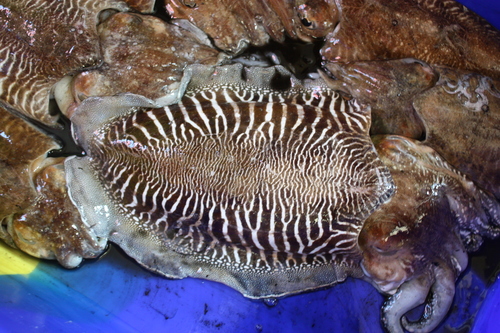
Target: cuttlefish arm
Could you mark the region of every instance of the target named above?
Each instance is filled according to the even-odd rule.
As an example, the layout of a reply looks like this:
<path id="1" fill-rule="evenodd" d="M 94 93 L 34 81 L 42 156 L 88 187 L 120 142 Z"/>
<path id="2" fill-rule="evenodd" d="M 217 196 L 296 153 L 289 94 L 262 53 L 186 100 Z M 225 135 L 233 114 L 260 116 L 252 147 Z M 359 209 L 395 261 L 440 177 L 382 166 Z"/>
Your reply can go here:
<path id="1" fill-rule="evenodd" d="M 397 136 L 375 136 L 373 140 L 382 162 L 390 169 L 396 185 L 396 192 L 390 201 L 383 205 L 366 220 L 358 241 L 363 257 L 361 264 L 367 280 L 389 297 L 382 310 L 384 326 L 391 332 L 403 332 L 403 328 L 411 332 L 429 332 L 441 322 L 448 312 L 453 300 L 455 281 L 468 264 L 467 249 L 471 239 L 480 243 L 483 236 L 488 236 L 487 229 L 472 228 L 476 225 L 482 224 L 498 230 L 498 221 L 492 218 L 498 212 L 499 204 L 492 205 L 493 200 L 486 200 L 487 194 L 450 165 L 432 149 L 417 141 Z M 417 321 L 411 322 L 405 318 L 406 312 L 424 303 L 425 311 Z"/>
<path id="2" fill-rule="evenodd" d="M 413 332 L 427 332 L 433 329 L 439 325 L 448 312 L 453 302 L 455 291 L 455 283 L 456 277 L 453 269 L 445 265 L 441 266 L 441 263 L 436 262 L 432 268 L 427 272 L 416 278 L 404 283 L 384 304 L 382 311 L 383 316 L 382 318 L 384 326 L 393 332 L 403 332 L 401 325 L 408 331 Z M 412 322 L 405 317 L 404 314 L 425 302 L 430 292 L 430 298 L 425 305 L 424 311 L 419 320 Z"/>

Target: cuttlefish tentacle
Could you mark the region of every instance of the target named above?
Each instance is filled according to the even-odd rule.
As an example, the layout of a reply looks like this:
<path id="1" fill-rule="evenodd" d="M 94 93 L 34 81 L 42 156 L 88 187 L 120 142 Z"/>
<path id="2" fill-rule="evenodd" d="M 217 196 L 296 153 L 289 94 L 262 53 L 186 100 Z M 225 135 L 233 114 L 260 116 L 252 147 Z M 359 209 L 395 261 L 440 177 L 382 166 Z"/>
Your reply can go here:
<path id="1" fill-rule="evenodd" d="M 436 262 L 432 268 L 434 278 L 434 282 L 430 289 L 430 299 L 425 306 L 424 312 L 420 319 L 414 322 L 409 321 L 406 316 L 401 317 L 401 321 L 404 328 L 409 331 L 418 333 L 423 332 L 427 332 L 437 327 L 446 315 L 452 304 L 455 292 L 455 282 L 456 278 L 454 270 L 442 263 Z"/>
<path id="2" fill-rule="evenodd" d="M 410 332 L 421 333 L 431 331 L 439 325 L 448 312 L 454 299 L 456 278 L 455 271 L 443 262 L 435 262 L 429 270 L 420 276 L 404 283 L 395 294 L 390 297 L 384 304 L 382 311 L 383 315 L 382 320 L 387 329 L 392 333 L 403 332 L 401 325 L 406 330 Z M 422 316 L 416 321 L 409 321 L 405 315 L 407 312 L 424 303 L 425 301 L 425 307 Z M 429 299 L 426 303 L 427 295 L 430 295 Z"/>
<path id="3" fill-rule="evenodd" d="M 423 274 L 419 277 L 406 282 L 401 286 L 395 294 L 388 298 L 388 299 L 384 304 L 382 308 L 382 322 L 386 329 L 393 333 L 402 333 L 404 332 L 401 325 L 401 319 L 405 313 L 424 303 L 432 284 L 432 277 L 428 274 Z"/>
<path id="4" fill-rule="evenodd" d="M 467 265 L 468 261 L 466 250 L 469 237 L 463 237 L 462 231 L 481 236 L 482 230 L 474 227 L 480 225 L 489 226 L 498 222 L 490 217 L 497 210 L 497 206 L 491 206 L 484 193 L 457 170 L 447 163 L 434 150 L 418 141 L 396 136 L 374 136 L 372 140 L 383 163 L 390 169 L 396 185 L 396 192 L 389 202 L 385 203 L 366 220 L 358 239 L 358 244 L 363 254 L 361 263 L 366 279 L 382 292 L 391 295 L 383 308 L 383 321 L 390 332 L 403 332 L 403 327 L 412 332 L 429 332 L 441 322 L 448 312 L 453 301 L 455 281 Z M 404 318 L 405 313 L 421 304 L 425 304 L 425 311 L 418 321 L 411 322 Z"/>

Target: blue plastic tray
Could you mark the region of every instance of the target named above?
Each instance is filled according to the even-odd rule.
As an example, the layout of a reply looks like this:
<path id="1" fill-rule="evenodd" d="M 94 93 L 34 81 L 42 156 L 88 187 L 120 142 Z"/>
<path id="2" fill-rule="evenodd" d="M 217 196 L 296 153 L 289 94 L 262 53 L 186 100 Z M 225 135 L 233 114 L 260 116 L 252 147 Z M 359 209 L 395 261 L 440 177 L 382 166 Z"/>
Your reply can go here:
<path id="1" fill-rule="evenodd" d="M 0 267 L 13 266 L 17 260 L 22 260 L 17 268 L 28 274 L 14 274 L 0 275 L 0 332 L 254 332 L 382 332 L 379 322 L 380 310 L 383 300 L 382 296 L 367 282 L 351 279 L 330 289 L 289 297 L 273 302 L 249 300 L 230 288 L 218 283 L 194 279 L 168 280 L 144 270 L 113 246 L 100 260 L 88 261 L 80 268 L 73 270 L 66 270 L 55 263 L 35 260 L 19 252 L 0 245 Z M 468 271 L 458 284 L 455 305 L 448 319 L 437 332 L 445 332 L 449 328 L 457 330 L 471 325 L 471 319 L 479 308 L 485 286 L 476 275 Z"/>

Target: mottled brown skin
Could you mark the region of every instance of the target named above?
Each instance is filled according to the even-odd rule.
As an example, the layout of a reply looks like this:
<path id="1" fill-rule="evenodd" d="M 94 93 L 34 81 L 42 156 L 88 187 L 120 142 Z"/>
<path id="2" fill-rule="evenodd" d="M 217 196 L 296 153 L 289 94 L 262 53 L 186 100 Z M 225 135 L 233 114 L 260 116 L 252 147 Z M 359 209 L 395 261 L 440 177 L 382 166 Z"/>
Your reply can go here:
<path id="1" fill-rule="evenodd" d="M 99 37 L 102 50 L 104 63 L 101 68 L 81 73 L 75 77 L 73 85 L 73 95 L 80 101 L 91 96 L 105 96 L 128 92 L 133 92 L 154 99 L 164 96 L 167 92 L 169 84 L 180 81 L 186 66 L 193 63 L 216 64 L 219 60 L 220 52 L 208 45 L 203 44 L 194 33 L 175 25 L 167 23 L 155 17 L 129 13 L 116 13 L 98 26 Z"/>
<path id="2" fill-rule="evenodd" d="M 335 1 L 331 0 L 296 0 L 294 8 L 295 16 L 299 18 L 301 25 L 296 29 L 299 29 L 311 37 L 318 38 L 324 37 L 334 29 L 338 23 L 339 17 L 338 9 L 336 6 Z"/>
<path id="3" fill-rule="evenodd" d="M 21 213 L 15 214 L 11 217 L 12 240 L 19 249 L 33 256 L 45 259 L 56 259 L 67 268 L 73 268 L 79 264 L 82 258 L 94 258 L 101 254 L 105 248 L 103 244 L 100 244 L 99 239 L 94 239 L 92 230 L 82 222 L 78 211 L 71 201 L 67 194 L 65 174 L 63 164 L 48 166 L 34 179 L 36 191 L 36 197 L 31 206 Z"/>
<path id="4" fill-rule="evenodd" d="M 496 89 L 500 86 L 500 82 L 478 74 L 446 68 L 439 68 L 441 79 L 437 85 L 416 97 L 413 103 L 416 111 L 424 121 L 426 128 L 426 138 L 424 143 L 434 149 L 452 165 L 468 176 L 480 187 L 492 193 L 500 201 L 500 91 Z"/>
<path id="5" fill-rule="evenodd" d="M 267 43 L 271 38 L 280 41 L 284 41 L 283 25 L 278 16 L 266 0 L 256 0 L 244 1 L 224 0 L 202 1 L 165 0 L 165 6 L 167 11 L 172 18 L 187 19 L 203 31 L 213 39 L 215 45 L 222 50 L 233 54 L 237 54 L 244 50 L 248 45 L 261 46 Z"/>
<path id="6" fill-rule="evenodd" d="M 286 36 L 308 42 L 324 37 L 335 28 L 338 12 L 334 0 L 235 0 L 199 1 L 171 0 L 165 0 L 166 9 L 172 18 L 180 18 L 187 19 L 205 32 L 213 39 L 216 46 L 226 52 L 237 54 L 241 52 L 248 46 L 263 46 L 271 40 L 283 42 Z"/>
<path id="7" fill-rule="evenodd" d="M 437 294 L 438 306 L 429 303 L 430 310 L 436 310 L 444 316 L 448 309 L 439 309 L 439 304 L 450 304 L 454 294 L 449 294 L 454 286 L 455 280 L 467 265 L 466 249 L 476 249 L 482 241 L 482 237 L 496 237 L 500 232 L 500 204 L 493 202 L 489 196 L 478 188 L 468 179 L 447 163 L 432 149 L 416 141 L 396 136 L 375 136 L 373 141 L 382 161 L 390 170 L 396 185 L 396 192 L 390 201 L 384 204 L 366 220 L 358 241 L 363 255 L 362 266 L 369 280 L 380 290 L 389 294 L 399 293 L 405 283 L 417 286 L 408 290 L 412 296 L 421 286 L 424 300 L 430 287 Z M 384 312 L 391 313 L 395 304 L 385 306 Z M 440 276 L 446 276 L 445 280 L 439 281 Z M 425 325 L 425 317 L 419 325 Z"/>
<path id="8" fill-rule="evenodd" d="M 11 114 L 4 109 L 0 107 L 0 118 L 2 122 L 0 133 L 0 238 L 12 247 L 16 247 L 34 256 L 47 259 L 56 259 L 64 266 L 70 268 L 78 264 L 82 257 L 92 258 L 101 253 L 103 249 L 92 237 L 92 231 L 82 223 L 79 212 L 72 204 L 67 194 L 64 170 L 61 165 L 52 165 L 56 163 L 60 163 L 62 159 L 54 159 L 45 157 L 48 151 L 59 148 L 58 144 L 48 136 L 40 132 L 20 118 Z"/>
<path id="9" fill-rule="evenodd" d="M 35 190 L 32 185 L 32 178 L 43 168 L 44 162 L 43 156 L 48 151 L 59 147 L 52 139 L 36 130 L 21 119 L 11 114 L 5 109 L 0 107 L 0 117 L 2 125 L 0 131 L 0 221 L 6 217 L 15 213 L 22 211 L 31 205 L 36 196 Z"/>
<path id="10" fill-rule="evenodd" d="M 396 134 L 420 140 L 443 156 L 449 163 L 472 179 L 477 185 L 493 194 L 496 198 L 500 199 L 500 115 L 500 91 L 495 87 L 500 87 L 500 82 L 485 76 L 466 71 L 440 66 L 431 67 L 423 62 L 408 59 L 381 61 L 359 62 L 348 64 L 326 64 L 327 68 L 336 80 L 327 79 L 329 87 L 347 92 L 364 103 L 371 105 L 373 114 L 371 134 Z"/>
<path id="11" fill-rule="evenodd" d="M 343 63 L 387 59 L 416 58 L 432 64 L 436 64 L 474 71 L 500 79 L 500 33 L 483 19 L 460 4 L 451 0 L 301 0 L 288 1 L 268 0 L 236 1 L 221 0 L 208 2 L 173 0 L 165 0 L 166 7 L 171 17 L 188 19 L 213 38 L 215 45 L 223 50 L 234 54 L 242 51 L 249 45 L 262 46 L 271 39 L 280 42 L 284 40 L 285 34 L 294 39 L 310 42 L 325 37 L 325 44 L 320 53 L 327 62 L 339 62 Z"/>
<path id="12" fill-rule="evenodd" d="M 152 13 L 154 12 L 154 8 L 155 0 L 125 0 L 125 1 L 129 6 L 131 8 L 142 13 Z"/>
<path id="13" fill-rule="evenodd" d="M 414 275 L 420 274 L 434 257 L 442 257 L 443 261 L 449 254 L 442 251 L 445 235 L 449 235 L 451 241 L 460 243 L 458 229 L 448 203 L 442 200 L 447 194 L 456 195 L 463 191 L 461 181 L 467 181 L 453 170 L 447 170 L 432 161 L 437 155 L 433 150 L 418 143 L 402 137 L 392 136 L 375 136 L 373 140 L 380 158 L 390 170 L 396 185 L 396 192 L 389 202 L 383 205 L 366 220 L 358 241 L 364 257 L 363 266 L 381 287 L 394 283 L 391 288 L 387 287 L 385 291 L 389 292 Z M 429 155 L 430 161 L 421 160 L 415 161 L 412 157 L 419 158 L 421 153 Z M 435 216 L 440 216 L 443 220 L 437 220 Z"/>
<path id="14" fill-rule="evenodd" d="M 425 134 L 425 129 L 423 121 L 413 108 L 412 102 L 415 97 L 434 86 L 439 77 L 438 73 L 425 63 L 414 59 L 402 59 L 404 60 L 356 62 L 347 64 L 335 63 L 327 63 L 326 68 L 336 80 L 326 79 L 328 85 L 333 89 L 344 91 L 361 102 L 370 105 L 372 109 L 372 125 L 370 131 L 370 135 L 385 134 L 394 134 L 416 139 L 422 139 Z"/>
<path id="15" fill-rule="evenodd" d="M 269 4 L 278 14 L 288 35 L 293 38 L 308 42 L 312 42 L 316 39 L 324 37 L 334 29 L 338 22 L 338 17 L 339 13 L 334 0 L 297 0 L 284 2 L 277 0 L 268 0 Z"/>
<path id="16" fill-rule="evenodd" d="M 500 33 L 483 19 L 457 2 L 449 0 L 341 0 L 339 28 L 326 37 L 326 42 L 320 53 L 327 62 L 347 62 L 383 59 L 416 58 L 432 64 L 437 64 L 474 71 L 500 79 Z"/>
<path id="17" fill-rule="evenodd" d="M 37 119 L 47 124 L 52 124 L 56 123 L 56 117 L 48 113 L 48 103 L 51 89 L 54 84 L 65 75 L 73 73 L 82 69 L 99 65 L 101 61 L 96 29 L 98 14 L 102 9 L 113 8 L 120 10 L 126 9 L 125 3 L 117 0 L 93 1 L 71 0 L 60 1 L 52 0 L 36 2 L 23 0 L 3 0 L 0 12 L 0 55 L 4 65 L 0 68 L 0 99 L 27 116 Z"/>

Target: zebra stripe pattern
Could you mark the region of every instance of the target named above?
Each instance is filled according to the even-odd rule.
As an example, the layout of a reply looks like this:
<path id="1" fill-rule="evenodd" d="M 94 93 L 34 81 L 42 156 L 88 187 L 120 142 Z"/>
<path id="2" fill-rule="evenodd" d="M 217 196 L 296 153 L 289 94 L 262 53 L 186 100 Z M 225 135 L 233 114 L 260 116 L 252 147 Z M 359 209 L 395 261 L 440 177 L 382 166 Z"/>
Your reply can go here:
<path id="1" fill-rule="evenodd" d="M 360 108 L 354 100 L 347 101 L 331 90 L 302 91 L 285 93 L 223 85 L 204 90 L 188 91 L 180 103 L 157 109 L 143 109 L 113 120 L 99 130 L 93 138 L 88 151 L 93 167 L 109 195 L 129 218 L 146 231 L 154 234 L 175 250 L 217 265 L 236 265 L 241 268 L 263 269 L 326 264 L 339 254 L 356 252 L 358 234 L 365 218 L 392 194 L 392 178 L 378 159 L 368 135 L 370 123 L 369 112 Z"/>
<path id="2" fill-rule="evenodd" d="M 49 114 L 49 96 L 53 85 L 64 76 L 84 68 L 98 65 L 101 60 L 96 29 L 97 15 L 103 9 L 109 8 L 126 9 L 126 4 L 117 0 L 93 1 L 71 0 L 3 0 L 0 9 L 0 99 L 24 114 L 48 124 L 54 124 L 57 118 Z"/>

